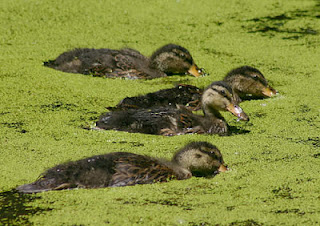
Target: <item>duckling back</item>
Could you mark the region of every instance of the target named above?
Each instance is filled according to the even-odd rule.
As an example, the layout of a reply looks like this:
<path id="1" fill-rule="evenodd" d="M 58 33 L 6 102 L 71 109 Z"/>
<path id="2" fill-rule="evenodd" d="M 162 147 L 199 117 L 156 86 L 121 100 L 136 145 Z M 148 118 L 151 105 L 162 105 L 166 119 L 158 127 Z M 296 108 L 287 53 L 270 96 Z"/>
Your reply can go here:
<path id="1" fill-rule="evenodd" d="M 58 165 L 48 170 L 41 175 L 39 179 L 32 183 L 17 187 L 17 190 L 24 193 L 33 193 L 54 190 L 81 188 L 96 188 L 109 187 L 128 186 L 138 184 L 147 184 L 157 182 L 164 182 L 171 178 L 182 179 L 186 179 L 187 176 L 183 174 L 181 170 L 177 172 L 159 160 L 146 156 L 123 152 L 115 152 L 104 155 L 100 155 L 87 158 Z"/>
<path id="2" fill-rule="evenodd" d="M 70 51 L 64 52 L 54 60 L 44 62 L 44 66 L 50 67 L 64 72 L 85 74 L 100 77 L 114 77 L 135 79 L 141 77 L 149 78 L 156 77 L 162 77 L 167 75 L 161 73 L 154 69 L 149 68 L 149 59 L 136 50 L 128 48 L 118 50 L 108 49 L 99 49 L 79 48 Z"/>
<path id="3" fill-rule="evenodd" d="M 93 71 L 91 69 L 103 63 L 105 67 L 111 69 L 115 67 L 115 62 L 114 64 L 113 58 L 117 53 L 116 51 L 109 49 L 98 49 L 82 48 L 78 48 L 73 50 L 65 52 L 58 56 L 55 60 L 51 60 L 47 62 L 44 62 L 44 66 L 50 67 L 64 72 L 73 73 L 89 74 Z"/>
<path id="4" fill-rule="evenodd" d="M 111 180 L 112 176 L 115 172 L 114 168 L 115 164 L 114 160 L 120 157 L 125 154 L 115 153 L 110 153 L 112 154 L 100 155 L 76 161 L 73 161 L 58 165 L 54 167 L 47 170 L 47 171 L 40 175 L 40 178 L 31 184 L 27 184 L 17 187 L 17 190 L 24 193 L 33 193 L 52 190 L 56 190 L 78 188 L 91 188 L 104 187 L 108 186 Z"/>

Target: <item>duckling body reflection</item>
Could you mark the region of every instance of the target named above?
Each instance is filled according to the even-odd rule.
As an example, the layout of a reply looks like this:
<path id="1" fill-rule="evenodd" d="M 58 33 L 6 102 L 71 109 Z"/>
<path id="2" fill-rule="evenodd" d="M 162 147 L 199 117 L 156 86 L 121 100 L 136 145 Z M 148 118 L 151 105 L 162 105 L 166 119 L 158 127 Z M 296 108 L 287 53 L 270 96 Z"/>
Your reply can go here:
<path id="1" fill-rule="evenodd" d="M 223 172 L 227 170 L 220 152 L 216 146 L 206 142 L 191 142 L 175 154 L 171 161 L 163 160 L 141 155 L 125 152 L 116 152 L 103 155 L 99 155 L 77 161 L 64 163 L 56 166 L 43 173 L 39 179 L 32 183 L 17 187 L 17 191 L 25 193 L 33 193 L 53 190 L 57 190 L 79 188 L 93 188 L 112 187 L 127 186 L 139 184 L 148 184 L 158 182 L 166 182 L 172 179 L 183 180 L 195 176 L 213 176 L 219 172 Z"/>
<path id="2" fill-rule="evenodd" d="M 249 119 L 239 106 L 235 105 L 232 98 L 233 94 L 231 87 L 227 84 L 221 81 L 217 82 L 214 82 L 205 89 L 202 96 L 201 101 L 204 116 L 194 114 L 189 110 L 182 106 L 172 107 L 156 107 L 148 109 L 133 109 L 109 112 L 102 115 L 96 124 L 98 128 L 110 130 L 110 129 L 123 131 L 143 133 L 169 136 L 174 135 L 178 135 L 190 133 L 200 133 L 219 134 L 224 135 L 228 133 L 228 126 L 225 120 L 219 111 L 228 111 L 230 112 L 241 120 L 249 121 Z"/>
<path id="3" fill-rule="evenodd" d="M 99 77 L 137 79 L 151 79 L 159 77 L 165 77 L 174 74 L 190 74 L 197 77 L 205 74 L 202 70 L 198 68 L 188 50 L 176 44 L 167 44 L 154 52 L 150 58 L 146 57 L 136 50 L 130 48 L 126 48 L 118 50 L 108 49 L 97 49 L 81 48 L 68 51 L 63 53 L 55 59 L 44 63 L 44 65 L 61 71 L 72 73 L 88 74 Z"/>

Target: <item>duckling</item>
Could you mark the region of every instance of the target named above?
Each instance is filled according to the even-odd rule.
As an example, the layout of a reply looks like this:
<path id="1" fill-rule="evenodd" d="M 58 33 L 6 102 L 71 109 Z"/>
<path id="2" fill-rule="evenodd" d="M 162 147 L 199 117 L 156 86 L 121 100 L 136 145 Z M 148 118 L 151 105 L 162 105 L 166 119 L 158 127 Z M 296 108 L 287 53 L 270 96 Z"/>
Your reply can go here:
<path id="1" fill-rule="evenodd" d="M 156 106 L 176 106 L 176 104 L 184 105 L 191 110 L 196 110 L 201 109 L 201 101 L 200 101 L 202 93 L 202 89 L 195 86 L 190 85 L 180 84 L 173 88 L 160 90 L 155 92 L 133 97 L 127 97 L 123 99 L 114 107 L 107 107 L 108 110 L 112 111 L 119 110 L 123 110 L 143 108 L 148 108 Z"/>
<path id="2" fill-rule="evenodd" d="M 219 111 L 228 111 L 239 118 L 237 119 L 248 121 L 249 117 L 243 112 L 241 108 L 233 103 L 233 93 L 231 88 L 227 83 L 220 81 L 214 82 L 205 89 L 202 96 L 201 101 L 204 116 L 194 114 L 186 108 L 180 105 L 173 107 L 163 106 L 146 109 L 133 109 L 109 112 L 101 115 L 98 122 L 96 123 L 97 129 L 115 130 L 160 135 L 164 135 L 168 136 L 185 134 L 190 133 L 205 133 L 226 135 L 228 132 L 228 126 L 225 120 Z"/>
<path id="3" fill-rule="evenodd" d="M 225 172 L 227 168 L 224 163 L 221 153 L 216 146 L 206 142 L 191 142 L 183 148 L 178 151 L 173 157 L 171 161 L 164 160 L 136 154 L 125 152 L 115 152 L 107 154 L 94 156 L 76 161 L 67 162 L 54 167 L 41 174 L 40 178 L 33 183 L 22 185 L 16 188 L 19 192 L 26 193 L 33 193 L 54 190 L 81 188 L 94 188 L 111 187 L 130 186 L 138 184 L 149 184 L 157 182 L 166 182 L 171 179 L 183 180 L 196 176 L 205 176 L 203 177 L 213 176 L 220 172 Z"/>
<path id="4" fill-rule="evenodd" d="M 156 106 L 174 106 L 175 104 L 184 105 L 189 109 L 194 111 L 201 109 L 201 96 L 203 92 L 203 89 L 190 85 L 180 84 L 173 88 L 161 90 L 143 95 L 132 97 L 127 97 L 122 100 L 114 107 L 107 107 L 109 111 L 143 108 L 150 108 Z M 254 99 L 273 96 L 278 92 L 270 86 L 269 86 L 265 78 L 259 70 L 248 66 L 244 66 L 231 70 L 224 79 L 234 90 L 234 97 L 235 103 L 239 104 L 242 101 L 248 99 Z"/>
<path id="5" fill-rule="evenodd" d="M 268 85 L 267 81 L 263 75 L 258 69 L 248 66 L 241 66 L 243 67 L 236 68 L 227 73 L 227 74 L 223 80 L 229 84 L 237 95 L 235 95 L 235 98 L 238 103 L 244 100 L 257 99 L 274 96 L 277 92 L 275 89 Z"/>
<path id="6" fill-rule="evenodd" d="M 198 68 L 188 50 L 181 46 L 174 44 L 167 44 L 154 52 L 150 58 L 147 58 L 138 51 L 130 48 L 126 48 L 118 50 L 108 49 L 98 49 L 80 48 L 69 51 L 63 53 L 55 59 L 44 63 L 45 66 L 58 70 L 71 73 L 89 74 L 93 76 L 104 77 L 116 77 L 132 79 L 151 79 L 176 74 L 190 74 L 196 77 L 198 77 L 205 74 L 203 70 Z"/>

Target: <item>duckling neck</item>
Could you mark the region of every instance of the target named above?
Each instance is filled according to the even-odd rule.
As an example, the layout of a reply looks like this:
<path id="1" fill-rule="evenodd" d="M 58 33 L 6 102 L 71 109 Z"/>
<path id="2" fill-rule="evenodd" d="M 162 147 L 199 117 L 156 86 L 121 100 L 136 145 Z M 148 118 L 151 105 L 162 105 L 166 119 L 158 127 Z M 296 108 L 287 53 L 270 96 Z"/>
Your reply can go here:
<path id="1" fill-rule="evenodd" d="M 161 77 L 166 77 L 167 75 L 163 70 L 163 68 L 162 68 L 155 62 L 149 59 L 148 67 L 145 68 L 146 72 L 147 74 L 151 75 L 152 78 Z"/>
<path id="2" fill-rule="evenodd" d="M 224 117 L 221 115 L 219 111 L 211 107 L 205 106 L 203 109 L 203 110 L 205 117 L 211 118 L 214 119 L 219 119 L 225 121 Z"/>
<path id="3" fill-rule="evenodd" d="M 160 63 L 162 62 L 160 62 L 156 59 L 152 60 L 151 58 L 149 61 L 149 67 L 154 70 L 158 70 L 159 71 L 164 72 L 166 68 L 165 66 Z"/>
<path id="4" fill-rule="evenodd" d="M 173 170 L 175 175 L 178 180 L 182 180 L 187 179 L 192 177 L 192 175 L 191 171 L 179 165 L 178 163 L 169 161 L 163 161 L 161 162 L 169 168 Z"/>
<path id="5" fill-rule="evenodd" d="M 232 89 L 237 89 L 237 87 L 239 87 L 241 83 L 240 79 L 237 77 L 231 76 L 233 77 L 229 77 L 224 80 L 226 82 L 230 85 Z"/>
<path id="6" fill-rule="evenodd" d="M 232 89 L 233 89 L 234 93 L 238 94 L 240 96 L 243 94 L 245 94 L 245 89 L 244 84 L 241 83 L 241 80 L 237 79 L 232 79 L 234 80 L 229 80 L 228 82 Z"/>

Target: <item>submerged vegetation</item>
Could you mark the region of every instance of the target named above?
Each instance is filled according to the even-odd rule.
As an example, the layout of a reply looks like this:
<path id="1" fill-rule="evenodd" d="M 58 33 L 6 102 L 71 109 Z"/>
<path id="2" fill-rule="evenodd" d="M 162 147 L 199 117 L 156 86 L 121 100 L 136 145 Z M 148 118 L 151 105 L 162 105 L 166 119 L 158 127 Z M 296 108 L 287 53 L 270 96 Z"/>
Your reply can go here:
<path id="1" fill-rule="evenodd" d="M 78 225 L 129 224 L 166 225 L 316 225 L 320 223 L 320 146 L 319 142 L 320 126 L 319 110 L 320 96 L 320 71 L 319 67 L 320 51 L 320 2 L 315 0 L 293 1 L 207 1 L 203 0 L 127 1 L 71 1 L 5 0 L 0 3 L 0 98 L 0 224 L 21 225 Z M 238 122 L 230 115 L 222 114 L 236 130 L 247 131 L 229 136 L 205 135 L 185 135 L 170 137 L 113 131 L 96 131 L 83 129 L 93 125 L 101 114 L 127 96 L 141 95 L 184 83 L 203 88 L 215 81 L 223 79 L 227 72 L 242 65 L 249 65 L 259 69 L 268 80 L 269 84 L 280 92 L 275 98 L 247 101 L 240 104 L 250 118 L 249 122 Z M 207 141 L 218 146 L 231 170 L 211 178 L 192 178 L 188 180 L 118 188 L 88 189 L 57 191 L 29 195 L 16 193 L 13 189 L 20 185 L 34 181 L 40 173 L 60 163 L 117 151 L 124 151 L 161 158 L 170 158 L 174 152 L 191 141 Z M 155 49 L 168 43 L 176 43 L 188 49 L 199 66 L 204 68 L 210 75 L 205 77 L 175 76 L 144 81 L 120 79 L 106 79 L 87 75 L 64 73 L 43 66 L 43 62 L 53 59 L 63 52 L 76 48 L 116 48 L 129 47 L 139 50 L 143 55 L 150 56 Z"/>

